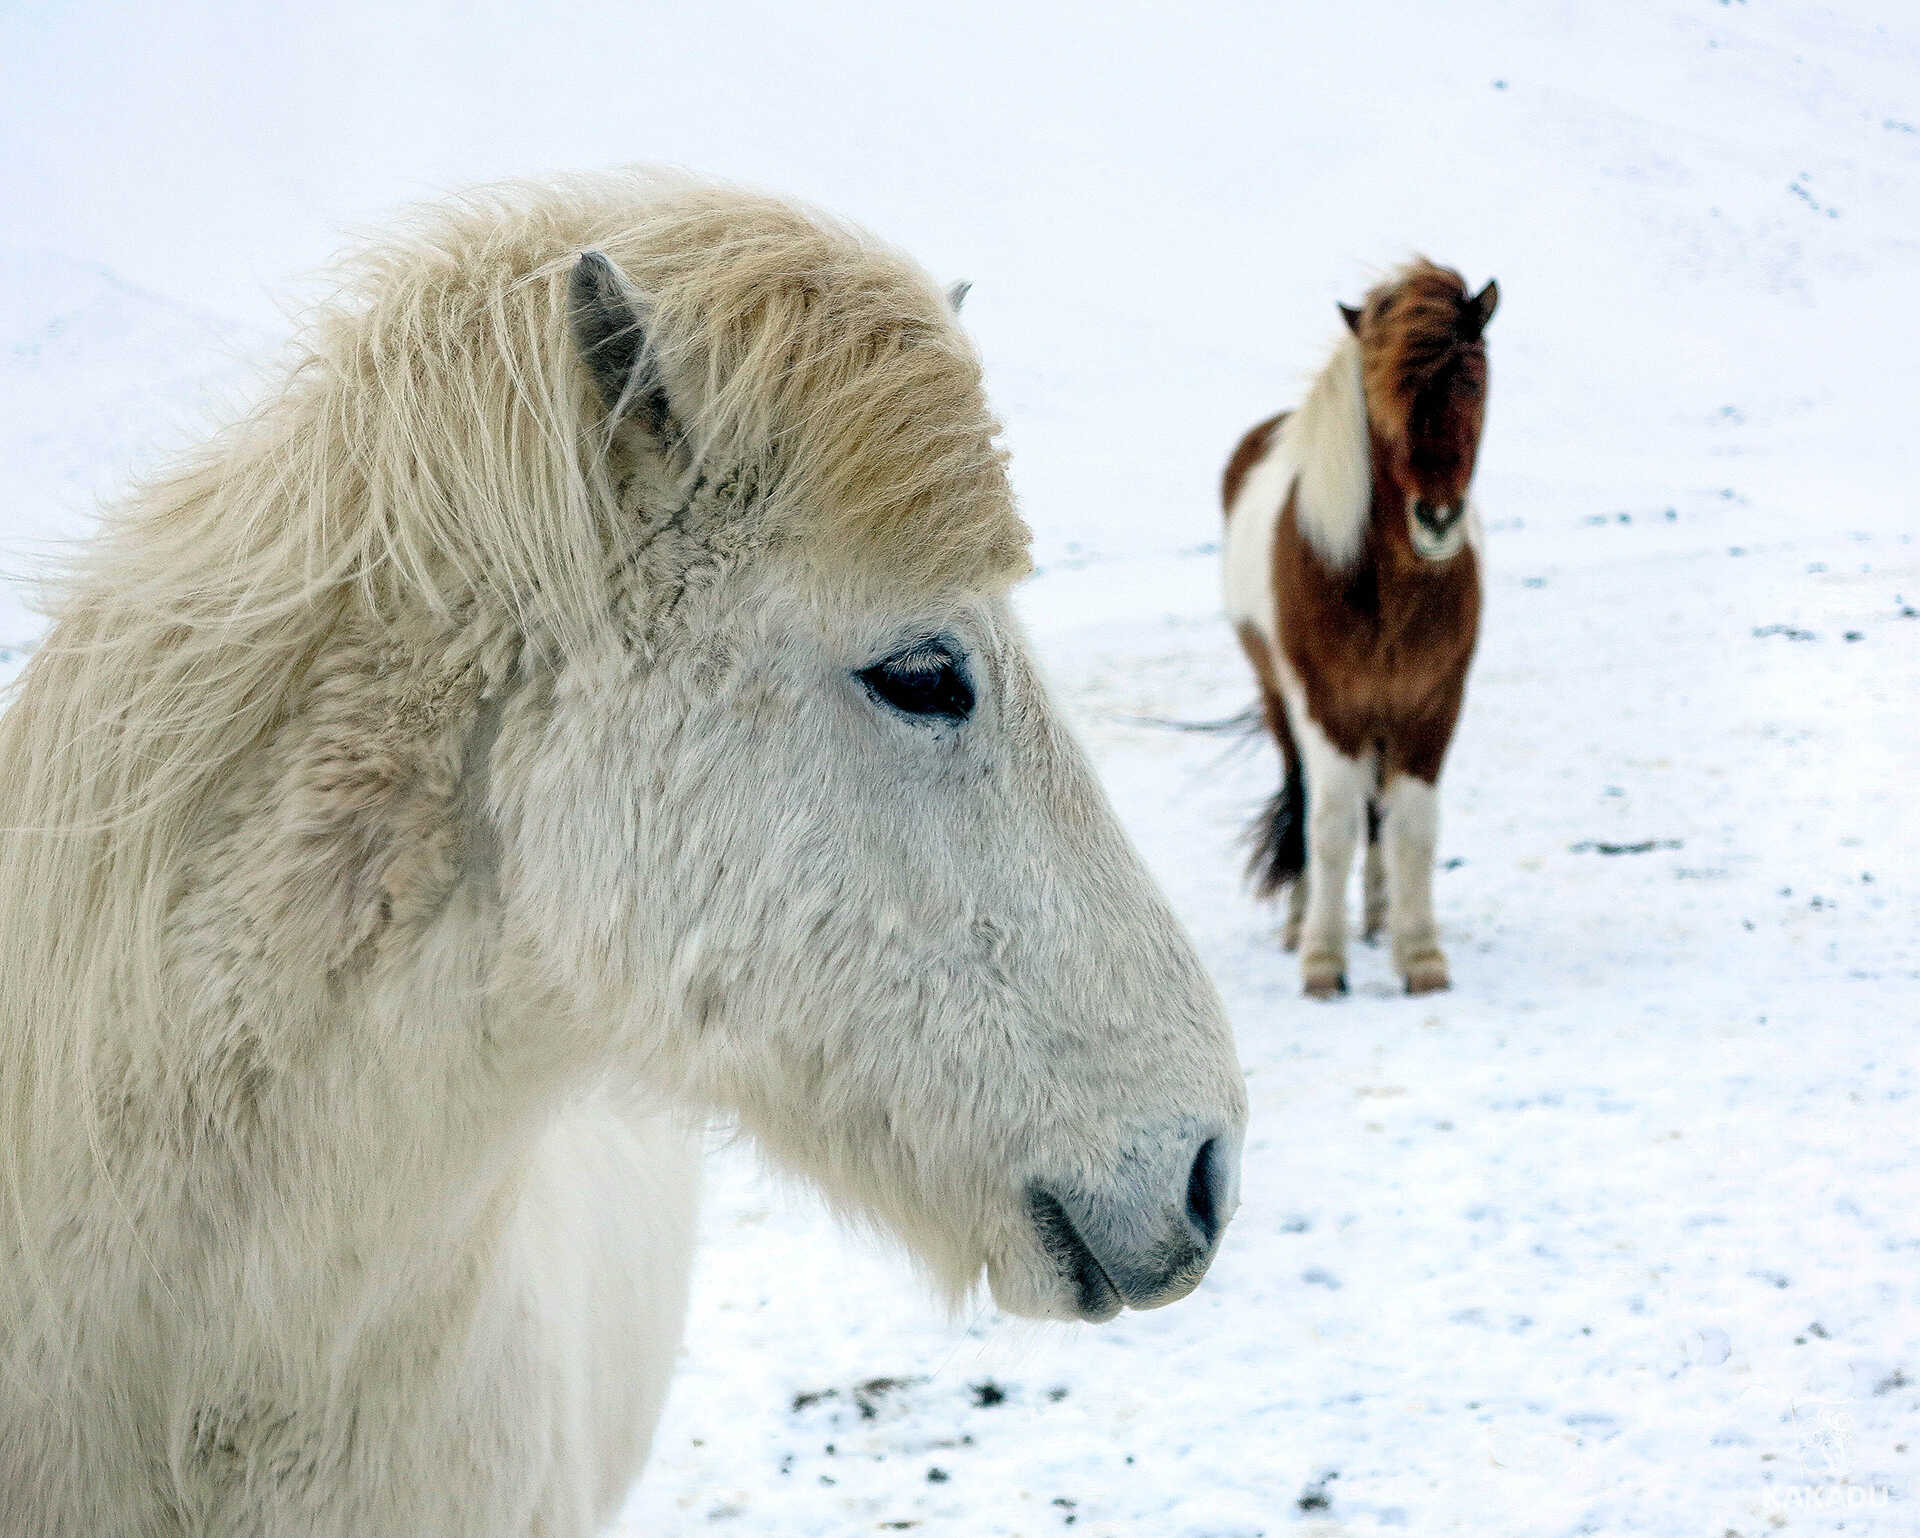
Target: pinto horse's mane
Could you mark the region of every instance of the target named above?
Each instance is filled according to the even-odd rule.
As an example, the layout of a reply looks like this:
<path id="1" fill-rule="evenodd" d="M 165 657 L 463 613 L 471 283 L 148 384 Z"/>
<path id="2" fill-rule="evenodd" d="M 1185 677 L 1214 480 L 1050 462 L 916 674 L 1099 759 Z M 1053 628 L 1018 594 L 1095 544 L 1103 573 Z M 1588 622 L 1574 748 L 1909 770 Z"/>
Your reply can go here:
<path id="1" fill-rule="evenodd" d="M 1282 425 L 1282 450 L 1299 475 L 1294 490 L 1294 513 L 1300 532 L 1332 570 L 1345 569 L 1358 555 L 1365 531 L 1371 496 L 1371 471 L 1360 347 L 1356 338 L 1344 335 L 1296 408 Z"/>
<path id="2" fill-rule="evenodd" d="M 242 761 L 285 721 L 346 615 L 367 617 L 399 647 L 427 632 L 515 635 L 563 654 L 608 623 L 607 572 L 623 540 L 621 496 L 601 450 L 607 416 L 569 330 L 568 280 L 582 250 L 599 249 L 623 274 L 642 308 L 647 347 L 697 462 L 750 473 L 766 535 L 821 563 L 884 573 L 896 591 L 1001 583 L 1026 569 L 1027 531 L 1015 511 L 976 359 L 941 292 L 907 260 L 857 230 L 773 198 L 647 170 L 491 188 L 425 211 L 342 269 L 338 293 L 306 319 L 283 382 L 243 420 L 106 516 L 103 530 L 50 597 L 55 623 L 0 724 L 0 1174 L 17 1207 L 45 1152 L 97 1117 L 91 1065 L 103 1054 L 163 1043 L 167 1009 L 156 968 L 171 893 L 205 810 Z"/>

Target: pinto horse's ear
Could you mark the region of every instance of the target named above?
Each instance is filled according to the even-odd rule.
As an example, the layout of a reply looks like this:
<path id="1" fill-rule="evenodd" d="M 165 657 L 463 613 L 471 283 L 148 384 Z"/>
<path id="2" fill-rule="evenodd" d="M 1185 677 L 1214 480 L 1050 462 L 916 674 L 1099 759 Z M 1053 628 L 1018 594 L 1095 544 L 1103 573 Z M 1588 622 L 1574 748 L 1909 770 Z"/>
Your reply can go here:
<path id="1" fill-rule="evenodd" d="M 1351 307 L 1343 303 L 1337 305 L 1348 328 L 1355 336 L 1359 335 L 1363 313 L 1362 309 Z"/>
<path id="2" fill-rule="evenodd" d="M 946 291 L 946 297 L 949 308 L 956 315 L 961 311 L 963 304 L 973 285 L 969 280 L 959 280 L 950 285 Z"/>
<path id="3" fill-rule="evenodd" d="M 1469 301 L 1462 315 L 1462 326 L 1469 336 L 1478 337 L 1491 319 L 1497 307 L 1500 295 L 1497 281 L 1490 279 L 1480 292 Z"/>
<path id="4" fill-rule="evenodd" d="M 643 406 L 656 433 L 664 431 L 670 419 L 669 403 L 648 354 L 640 304 L 612 262 L 601 252 L 589 249 L 580 255 L 569 281 L 569 318 L 574 340 L 604 403 L 615 418 L 626 413 L 636 403 Z"/>

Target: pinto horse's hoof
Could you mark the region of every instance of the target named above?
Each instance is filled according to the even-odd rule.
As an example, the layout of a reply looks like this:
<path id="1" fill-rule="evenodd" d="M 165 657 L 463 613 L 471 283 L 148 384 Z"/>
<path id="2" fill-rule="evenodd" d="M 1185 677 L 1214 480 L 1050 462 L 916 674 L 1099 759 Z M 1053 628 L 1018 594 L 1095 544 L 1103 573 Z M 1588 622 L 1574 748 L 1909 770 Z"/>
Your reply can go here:
<path id="1" fill-rule="evenodd" d="M 1420 995 L 1449 990 L 1450 986 L 1449 969 L 1444 955 L 1437 950 L 1422 952 L 1409 960 L 1405 967 L 1406 992 L 1410 995 Z"/>
<path id="2" fill-rule="evenodd" d="M 1290 919 L 1282 926 L 1280 937 L 1283 950 L 1289 954 L 1298 950 L 1301 938 L 1301 925 L 1298 920 Z"/>
<path id="3" fill-rule="evenodd" d="M 1328 999 L 1347 992 L 1348 986 L 1341 958 L 1325 952 L 1313 952 L 1304 957 L 1302 966 L 1303 990 L 1307 998 Z"/>

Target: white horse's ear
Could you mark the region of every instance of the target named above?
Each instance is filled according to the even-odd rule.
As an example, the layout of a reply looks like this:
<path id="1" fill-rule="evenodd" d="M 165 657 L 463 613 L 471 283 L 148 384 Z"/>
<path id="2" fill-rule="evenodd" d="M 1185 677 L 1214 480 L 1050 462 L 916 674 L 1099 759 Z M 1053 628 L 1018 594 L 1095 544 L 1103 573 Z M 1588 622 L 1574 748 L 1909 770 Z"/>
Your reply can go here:
<path id="1" fill-rule="evenodd" d="M 960 313 L 963 304 L 973 285 L 969 280 L 959 280 L 950 285 L 945 294 L 950 310 L 956 314 Z"/>
<path id="2" fill-rule="evenodd" d="M 613 416 L 620 417 L 637 404 L 643 408 L 656 435 L 665 433 L 672 419 L 670 404 L 648 351 L 641 304 L 610 259 L 596 249 L 582 252 L 571 274 L 569 286 L 569 318 L 574 340 L 593 378 L 600 397 Z"/>
<path id="3" fill-rule="evenodd" d="M 1467 317 L 1472 335 L 1478 336 L 1493 316 L 1500 297 L 1497 281 L 1490 279 L 1483 289 L 1468 302 Z"/>
<path id="4" fill-rule="evenodd" d="M 618 271 L 603 253 L 592 250 L 581 253 L 572 273 L 569 286 L 569 317 L 574 340 L 606 406 L 617 409 L 628 390 L 646 344 L 634 298 Z"/>
<path id="5" fill-rule="evenodd" d="M 1354 335 L 1358 336 L 1363 315 L 1363 309 L 1351 307 L 1342 303 L 1337 306 L 1348 328 Z"/>

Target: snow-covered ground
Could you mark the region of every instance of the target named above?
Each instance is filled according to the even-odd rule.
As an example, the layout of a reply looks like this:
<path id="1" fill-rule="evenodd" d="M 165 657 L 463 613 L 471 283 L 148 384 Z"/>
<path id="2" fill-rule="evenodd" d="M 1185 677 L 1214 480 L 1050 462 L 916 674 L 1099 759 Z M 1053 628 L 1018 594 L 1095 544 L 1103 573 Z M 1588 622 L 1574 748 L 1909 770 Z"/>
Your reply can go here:
<path id="1" fill-rule="evenodd" d="M 1920 1533 L 1920 818 L 1911 793 L 1920 764 L 1920 463 L 1920 22 L 1905 2 L 1648 4 L 1153 8 L 575 7 L 565 20 L 416 0 L 375 11 L 325 4 L 274 17 L 178 7 L 11 7 L 0 25 L 0 564 L 19 571 L 39 541 L 83 532 L 90 503 L 238 395 L 286 327 L 274 297 L 386 206 L 480 177 L 662 158 L 818 198 L 978 285 L 969 303 L 1043 566 L 1021 603 L 1063 699 L 1230 1001 L 1254 1105 L 1242 1209 L 1206 1285 L 1183 1305 L 1090 1330 L 939 1317 L 898 1258 L 844 1232 L 740 1148 L 717 1150 L 684 1369 L 624 1534 L 848 1535 L 1649 1534 Z M 1488 616 L 1465 719 L 1447 774 L 1439 902 L 1456 988 L 1435 1000 L 1397 996 L 1384 954 L 1361 951 L 1349 999 L 1314 1006 L 1238 878 L 1237 830 L 1275 776 L 1270 748 L 1141 727 L 1134 717 L 1225 715 L 1250 692 L 1217 604 L 1216 470 L 1243 426 L 1287 402 L 1335 333 L 1334 305 L 1413 248 L 1502 283 L 1480 496 L 1490 525 Z M 0 673 L 36 636 L 16 586 L 0 596 Z"/>

